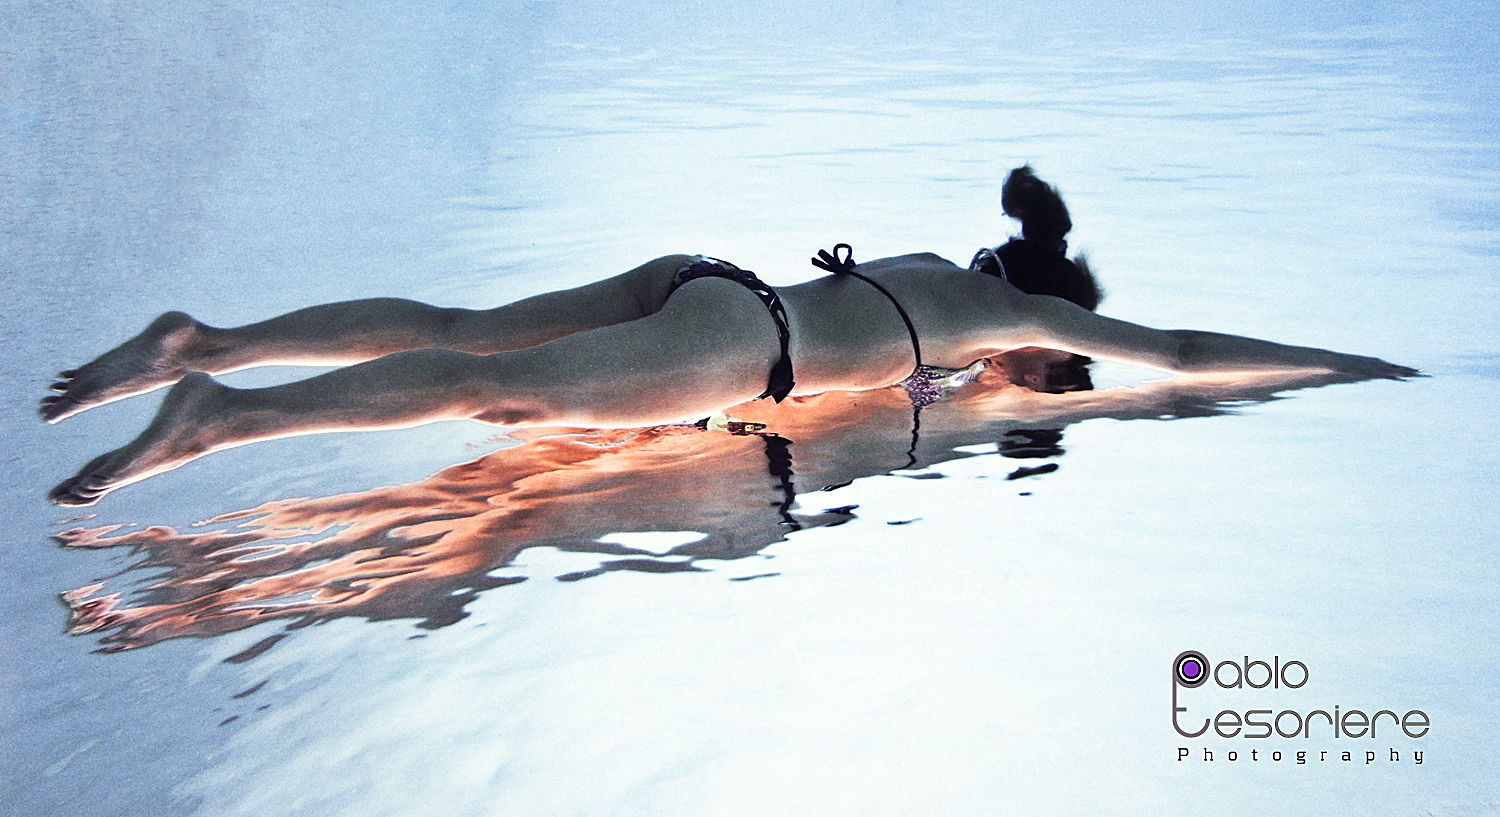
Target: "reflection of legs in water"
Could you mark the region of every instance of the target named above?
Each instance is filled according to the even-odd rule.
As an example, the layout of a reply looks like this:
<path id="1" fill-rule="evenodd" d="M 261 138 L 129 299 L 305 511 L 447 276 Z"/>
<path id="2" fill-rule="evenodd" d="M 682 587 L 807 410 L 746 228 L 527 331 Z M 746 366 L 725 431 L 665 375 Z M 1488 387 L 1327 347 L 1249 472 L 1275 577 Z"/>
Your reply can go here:
<path id="1" fill-rule="evenodd" d="M 315 306 L 251 325 L 227 329 L 208 326 L 179 311 L 162 315 L 138 336 L 79 369 L 62 373 L 52 388 L 58 394 L 42 399 L 41 415 L 52 423 L 87 409 L 172 384 L 191 371 L 219 374 L 262 365 L 348 365 L 411 349 L 444 349 L 484 355 L 533 347 L 578 332 L 637 319 L 658 311 L 665 301 L 674 275 L 690 259 L 684 255 L 658 259 L 624 274 L 578 288 L 541 295 L 490 310 L 442 308 L 400 299 L 373 299 Z"/>
<path id="2" fill-rule="evenodd" d="M 136 440 L 89 463 L 78 475 L 55 488 L 50 498 L 63 505 L 89 504 L 111 490 L 174 468 L 211 452 L 262 440 L 322 432 L 407 427 L 443 420 L 467 419 L 502 425 L 582 425 L 594 427 L 627 427 L 691 419 L 752 397 L 764 389 L 771 362 L 780 354 L 775 325 L 755 295 L 735 282 L 712 278 L 686 284 L 661 311 L 637 320 L 582 332 L 533 348 L 485 356 L 450 350 L 424 349 L 396 353 L 294 383 L 259 389 L 229 389 L 202 372 L 187 375 L 168 393 L 156 418 Z"/>

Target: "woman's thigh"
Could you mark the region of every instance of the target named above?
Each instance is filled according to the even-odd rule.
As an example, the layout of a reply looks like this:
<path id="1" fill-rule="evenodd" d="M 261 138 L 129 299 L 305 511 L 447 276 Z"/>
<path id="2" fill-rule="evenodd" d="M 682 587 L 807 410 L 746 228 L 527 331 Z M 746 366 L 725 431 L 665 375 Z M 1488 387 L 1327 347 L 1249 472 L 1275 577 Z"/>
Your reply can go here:
<path id="1" fill-rule="evenodd" d="M 457 311 L 439 347 L 480 354 L 491 354 L 535 346 L 591 329 L 625 323 L 653 314 L 662 307 L 676 273 L 693 260 L 689 255 L 660 257 L 625 273 L 574 288 L 545 293 L 487 310 Z"/>

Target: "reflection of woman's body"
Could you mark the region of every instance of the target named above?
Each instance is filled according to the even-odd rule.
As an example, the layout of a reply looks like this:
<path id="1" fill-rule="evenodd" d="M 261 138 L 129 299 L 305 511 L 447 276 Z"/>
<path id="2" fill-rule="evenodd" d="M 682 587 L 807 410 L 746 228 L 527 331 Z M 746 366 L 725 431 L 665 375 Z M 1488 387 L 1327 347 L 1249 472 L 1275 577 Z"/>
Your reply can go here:
<path id="1" fill-rule="evenodd" d="M 937 475 L 932 466 L 998 449 L 981 473 L 994 474 L 1002 462 L 1011 479 L 1058 468 L 1063 434 L 1074 423 L 1105 417 L 1120 421 L 1218 415 L 1291 388 L 1328 383 L 1330 377 L 1311 373 L 1151 380 L 1132 387 L 1044 396 L 1008 384 L 1015 357 L 1008 355 L 973 385 L 922 411 L 920 441 L 914 439 L 913 405 L 899 390 L 833 391 L 781 403 L 756 399 L 731 409 L 754 433 L 714 433 L 685 424 L 632 429 L 518 432 L 519 441 L 413 483 L 324 497 L 281 499 L 177 530 L 160 524 L 68 530 L 56 538 L 71 547 L 114 548 L 140 555 L 134 570 L 62 595 L 73 611 L 67 629 L 74 634 L 104 632 L 105 651 L 145 646 L 170 637 L 212 635 L 286 619 L 288 631 L 330 618 L 418 619 L 426 629 L 458 621 L 477 593 L 539 575 L 545 564 L 520 555 L 535 546 L 604 557 L 596 566 L 556 576 L 565 582 L 620 570 L 656 573 L 724 569 L 718 562 L 759 555 L 794 532 L 881 514 L 877 508 L 842 505 L 846 497 L 821 491 L 904 468 L 916 480 Z M 660 543 L 634 550 L 611 533 L 692 530 L 704 536 L 660 554 Z M 993 496 L 1043 489 L 1038 483 L 990 483 Z M 775 566 L 758 560 L 733 569 L 741 578 Z M 923 515 L 960 512 L 928 507 Z"/>
<path id="2" fill-rule="evenodd" d="M 266 439 L 327 431 L 407 427 L 440 420 L 469 419 L 502 425 L 642 426 L 703 416 L 768 391 L 768 375 L 782 358 L 782 334 L 762 298 L 738 282 L 711 275 L 673 286 L 698 257 L 669 256 L 600 282 L 485 311 L 446 309 L 391 299 L 318 306 L 238 329 L 209 328 L 178 312 L 162 316 L 140 336 L 66 377 L 43 403 L 42 415 L 52 422 L 103 403 L 174 383 L 156 419 L 134 442 L 95 460 L 51 493 L 58 504 L 89 504 L 104 493 L 217 450 Z M 859 264 L 857 277 L 837 274 L 777 290 L 786 315 L 786 354 L 794 370 L 795 393 L 880 388 L 901 382 L 913 373 L 917 340 L 922 364 L 956 368 L 1021 347 L 1044 347 L 1176 372 L 1325 370 L 1357 379 L 1408 376 L 1415 371 L 1371 358 L 1206 332 L 1157 330 L 1101 316 L 1055 296 L 1027 294 L 1002 277 L 959 267 L 932 254 L 916 254 Z M 350 366 L 302 381 L 262 389 L 231 389 L 207 375 L 274 363 Z M 1049 239 L 1060 239 L 1070 224 L 1058 198 L 1062 226 Z M 1037 224 L 1020 215 L 1029 239 Z"/>

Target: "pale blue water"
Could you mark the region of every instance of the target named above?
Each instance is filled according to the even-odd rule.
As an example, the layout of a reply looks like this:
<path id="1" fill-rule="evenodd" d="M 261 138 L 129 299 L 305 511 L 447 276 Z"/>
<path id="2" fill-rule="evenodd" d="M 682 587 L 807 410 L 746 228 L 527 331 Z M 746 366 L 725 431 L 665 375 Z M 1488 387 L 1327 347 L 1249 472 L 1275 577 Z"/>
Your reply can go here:
<path id="1" fill-rule="evenodd" d="M 666 9 L 647 4 L 531 4 L 483 9 L 12 5 L 4 15 L 4 251 L 13 307 L 5 319 L 5 621 L 0 810 L 18 814 L 821 814 L 1170 813 L 1487 814 L 1497 803 L 1495 488 L 1500 479 L 1490 399 L 1498 377 L 1495 14 L 1483 6 L 1315 8 L 1298 15 L 1216 4 L 1212 10 L 1103 4 L 1061 14 L 937 3 Z M 792 436 L 803 529 L 782 536 L 774 483 L 752 527 L 740 506 L 652 504 L 682 481 L 756 482 L 765 464 L 679 476 L 668 448 L 656 472 L 598 470 L 587 501 L 540 503 L 547 531 L 659 553 L 706 533 L 733 542 L 683 573 L 620 569 L 583 581 L 556 582 L 618 557 L 536 546 L 479 577 L 529 580 L 485 589 L 441 583 L 390 618 L 357 613 L 289 631 L 284 620 L 104 655 L 95 636 L 68 636 L 58 594 L 99 583 L 126 597 L 197 558 L 131 571 L 148 551 L 61 549 L 50 537 L 76 524 L 41 500 L 47 488 L 145 423 L 157 401 L 140 397 L 47 427 L 30 415 L 52 372 L 87 360 L 173 307 L 228 325 L 313 303 L 383 294 L 478 307 L 602 276 L 667 252 L 711 252 L 784 284 L 817 274 L 805 258 L 842 240 L 863 258 L 926 249 L 960 261 L 1009 232 L 997 198 L 1005 172 L 1026 161 L 1061 188 L 1108 293 L 1102 312 L 1155 326 L 1215 329 L 1370 354 L 1422 367 L 1431 378 L 1284 392 L 1276 401 L 1151 384 L 1124 367 L 1096 367 L 1102 403 L 1044 403 L 975 425 L 928 415 L 918 473 L 901 472 L 907 428 L 881 414 L 853 426 L 867 436 Z M 108 497 L 85 524 L 175 527 L 289 497 L 323 497 L 409 483 L 482 455 L 510 469 L 487 428 L 452 423 L 404 432 L 293 439 L 228 451 Z M 1182 690 L 1193 717 L 1205 709 L 1423 709 L 1433 724 L 1425 737 L 1263 739 L 1178 736 L 1170 723 L 1171 660 L 1191 648 L 1212 660 L 1300 660 L 1310 677 L 1300 690 Z M 1021 462 L 1007 430 L 1062 429 Z M 437 608 L 467 614 L 446 626 L 418 627 Z M 1017 467 L 1047 463 L 1056 471 L 1009 482 Z M 281 633 L 264 655 L 224 662 Z M 299 375 L 236 375 L 245 384 Z"/>

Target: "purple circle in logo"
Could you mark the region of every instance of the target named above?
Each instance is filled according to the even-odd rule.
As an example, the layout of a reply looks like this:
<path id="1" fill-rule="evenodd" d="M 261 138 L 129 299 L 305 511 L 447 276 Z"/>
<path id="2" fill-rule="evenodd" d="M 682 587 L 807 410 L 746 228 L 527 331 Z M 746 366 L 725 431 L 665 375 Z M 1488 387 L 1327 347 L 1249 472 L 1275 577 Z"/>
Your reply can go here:
<path id="1" fill-rule="evenodd" d="M 1179 654 L 1173 661 L 1173 672 L 1175 683 L 1190 688 L 1195 688 L 1202 685 L 1207 679 L 1212 668 L 1211 664 L 1202 653 L 1195 650 L 1190 650 Z"/>

